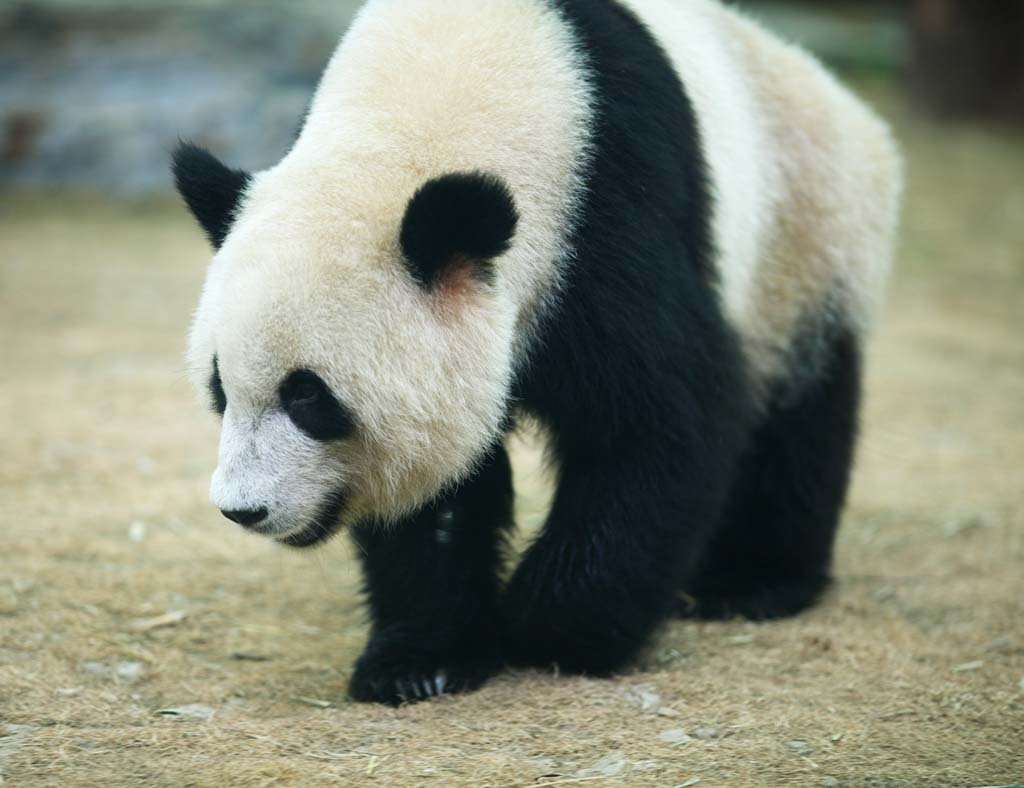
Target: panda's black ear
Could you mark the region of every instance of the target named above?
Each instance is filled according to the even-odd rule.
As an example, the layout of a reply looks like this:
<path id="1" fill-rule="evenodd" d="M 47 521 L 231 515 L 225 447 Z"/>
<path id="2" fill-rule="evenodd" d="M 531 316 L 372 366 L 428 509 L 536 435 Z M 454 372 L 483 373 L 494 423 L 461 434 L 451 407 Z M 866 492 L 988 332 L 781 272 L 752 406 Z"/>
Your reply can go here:
<path id="1" fill-rule="evenodd" d="M 172 169 L 177 189 L 215 248 L 219 248 L 226 238 L 243 192 L 250 180 L 250 175 L 243 171 L 229 168 L 208 151 L 190 142 L 180 142 L 172 156 Z"/>
<path id="2" fill-rule="evenodd" d="M 401 229 L 400 241 L 406 264 L 415 281 L 426 289 L 434 289 L 452 269 L 467 270 L 471 276 L 485 282 L 493 281 L 493 260 L 509 249 L 518 221 L 518 214 L 513 197 L 507 185 L 496 176 L 479 173 L 455 173 L 430 180 L 417 191 L 407 206 Z"/>

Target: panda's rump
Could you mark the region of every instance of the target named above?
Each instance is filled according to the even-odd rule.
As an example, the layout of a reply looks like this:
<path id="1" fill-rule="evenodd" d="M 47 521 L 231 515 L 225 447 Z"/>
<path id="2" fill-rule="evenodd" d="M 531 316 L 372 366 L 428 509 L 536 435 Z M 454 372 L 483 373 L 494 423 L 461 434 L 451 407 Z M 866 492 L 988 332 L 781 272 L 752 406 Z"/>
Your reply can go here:
<path id="1" fill-rule="evenodd" d="M 728 23 L 737 44 L 737 52 L 753 86 L 756 118 L 765 142 L 763 166 L 769 199 L 761 247 L 743 313 L 730 315 L 743 340 L 755 378 L 768 386 L 781 379 L 795 383 L 812 378 L 822 365 L 830 341 L 840 330 L 860 337 L 870 328 L 880 302 L 890 267 L 901 180 L 899 157 L 887 127 L 863 103 L 843 87 L 809 55 L 770 36 L 749 21 L 730 13 Z"/>
<path id="2" fill-rule="evenodd" d="M 870 324 L 888 272 L 900 179 L 898 157 L 886 126 L 809 55 L 785 43 L 717 0 L 621 0 L 655 35 L 695 108 L 711 188 L 717 291 L 724 314 L 741 339 L 754 384 L 764 392 L 775 388 L 780 380 L 810 379 L 823 362 L 830 339 L 840 327 L 859 337 Z"/>

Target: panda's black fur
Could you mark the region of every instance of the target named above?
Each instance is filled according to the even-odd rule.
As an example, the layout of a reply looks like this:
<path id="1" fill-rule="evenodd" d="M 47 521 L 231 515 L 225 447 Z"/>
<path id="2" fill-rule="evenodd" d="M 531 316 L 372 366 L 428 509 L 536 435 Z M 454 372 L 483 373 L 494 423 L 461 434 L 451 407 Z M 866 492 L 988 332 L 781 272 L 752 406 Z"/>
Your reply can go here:
<path id="1" fill-rule="evenodd" d="M 182 142 L 173 154 L 172 167 L 176 187 L 215 248 L 219 248 L 227 237 L 240 197 L 250 180 L 248 173 L 225 166 L 209 152 L 191 143 Z"/>
<path id="2" fill-rule="evenodd" d="M 846 491 L 857 425 L 860 361 L 858 337 L 837 331 L 823 373 L 796 395 L 756 403 L 740 342 L 717 299 L 711 220 L 714 198 L 693 106 L 663 50 L 631 12 L 608 0 L 555 0 L 574 31 L 595 79 L 595 131 L 584 199 L 571 243 L 575 256 L 515 378 L 509 418 L 527 414 L 550 430 L 557 488 L 548 521 L 504 585 L 504 539 L 513 522 L 512 471 L 504 446 L 496 443 L 473 476 L 392 528 L 361 524 L 353 533 L 363 565 L 372 623 L 371 638 L 350 682 L 354 699 L 394 703 L 476 686 L 506 663 L 604 675 L 625 667 L 673 613 L 708 618 L 741 615 L 758 620 L 794 614 L 812 604 L 827 586 L 834 534 Z M 517 210 L 500 180 L 469 174 L 426 185 L 410 202 L 400 239 L 411 274 L 424 288 L 439 280 L 448 259 L 462 254 L 483 260 L 502 252 L 514 234 Z M 174 161 L 179 188 L 216 246 L 222 242 L 247 177 L 184 147 Z"/>
<path id="3" fill-rule="evenodd" d="M 614 4 L 565 1 L 559 4 L 576 29 L 596 78 L 597 109 L 595 147 L 585 206 L 574 241 L 578 261 L 569 270 L 563 297 L 543 327 L 541 348 L 519 377 L 515 393 L 522 406 L 550 429 L 559 482 L 546 527 L 510 581 L 505 600 L 511 652 L 518 663 L 559 664 L 562 669 L 606 673 L 622 667 L 673 609 L 677 596 L 693 575 L 693 563 L 715 528 L 734 467 L 748 433 L 752 410 L 738 342 L 719 312 L 711 280 L 710 193 L 694 110 L 663 52 L 635 18 Z"/>
<path id="4" fill-rule="evenodd" d="M 400 230 L 400 242 L 409 271 L 420 285 L 428 289 L 437 284 L 454 258 L 466 262 L 472 275 L 485 282 L 493 281 L 491 261 L 509 249 L 518 220 L 514 199 L 505 184 L 498 178 L 481 173 L 453 173 L 427 181 L 409 201 Z"/>

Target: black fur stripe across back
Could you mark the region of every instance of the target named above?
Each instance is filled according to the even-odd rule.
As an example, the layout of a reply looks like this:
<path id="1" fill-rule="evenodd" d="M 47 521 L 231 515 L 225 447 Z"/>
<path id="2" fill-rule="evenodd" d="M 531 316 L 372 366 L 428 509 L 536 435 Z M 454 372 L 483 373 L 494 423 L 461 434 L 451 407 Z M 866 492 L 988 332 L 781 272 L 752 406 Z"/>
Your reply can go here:
<path id="1" fill-rule="evenodd" d="M 664 365 L 682 364 L 703 338 L 680 334 L 702 324 L 727 344 L 717 365 L 742 364 L 731 333 L 719 314 L 713 289 L 714 261 L 711 188 L 694 107 L 663 49 L 636 15 L 613 0 L 550 0 L 571 27 L 590 70 L 596 99 L 592 156 L 582 214 L 570 242 L 576 253 L 563 281 L 564 296 L 542 326 L 538 344 L 544 348 L 521 373 L 517 393 L 537 415 L 555 415 L 555 410 L 589 411 L 573 407 L 572 398 L 588 392 L 576 390 L 573 381 L 600 386 L 596 373 L 607 381 L 650 377 L 652 385 L 638 387 L 649 392 L 665 392 Z M 635 402 L 629 410 L 663 414 L 677 403 Z"/>
<path id="2" fill-rule="evenodd" d="M 575 255 L 564 274 L 562 296 L 541 323 L 536 349 L 519 372 L 515 394 L 519 405 L 549 427 L 559 481 L 545 527 L 510 579 L 503 602 L 510 661 L 534 665 L 557 663 L 565 670 L 598 674 L 621 669 L 675 607 L 675 593 L 688 581 L 721 514 L 738 459 L 748 436 L 752 409 L 744 363 L 736 337 L 722 315 L 714 286 L 710 186 L 694 109 L 664 50 L 632 12 L 612 0 L 552 0 L 571 26 L 589 64 L 596 99 L 592 158 L 582 213 L 572 239 Z"/>

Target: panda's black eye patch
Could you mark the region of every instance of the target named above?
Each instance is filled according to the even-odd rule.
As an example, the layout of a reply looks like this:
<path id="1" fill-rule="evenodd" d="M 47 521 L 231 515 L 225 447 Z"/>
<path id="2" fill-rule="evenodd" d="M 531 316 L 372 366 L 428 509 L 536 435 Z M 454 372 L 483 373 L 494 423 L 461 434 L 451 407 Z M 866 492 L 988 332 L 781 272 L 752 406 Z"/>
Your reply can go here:
<path id="1" fill-rule="evenodd" d="M 217 357 L 214 355 L 213 364 L 213 370 L 208 385 L 211 396 L 213 408 L 218 415 L 223 415 L 226 410 L 227 402 L 226 394 L 224 390 L 219 372 Z"/>
<path id="2" fill-rule="evenodd" d="M 340 403 L 321 378 L 314 372 L 307 370 L 298 370 L 289 374 L 280 385 L 279 394 L 282 407 L 294 424 L 313 439 L 323 441 L 339 440 L 349 436 L 355 428 L 354 420 L 348 409 Z"/>

